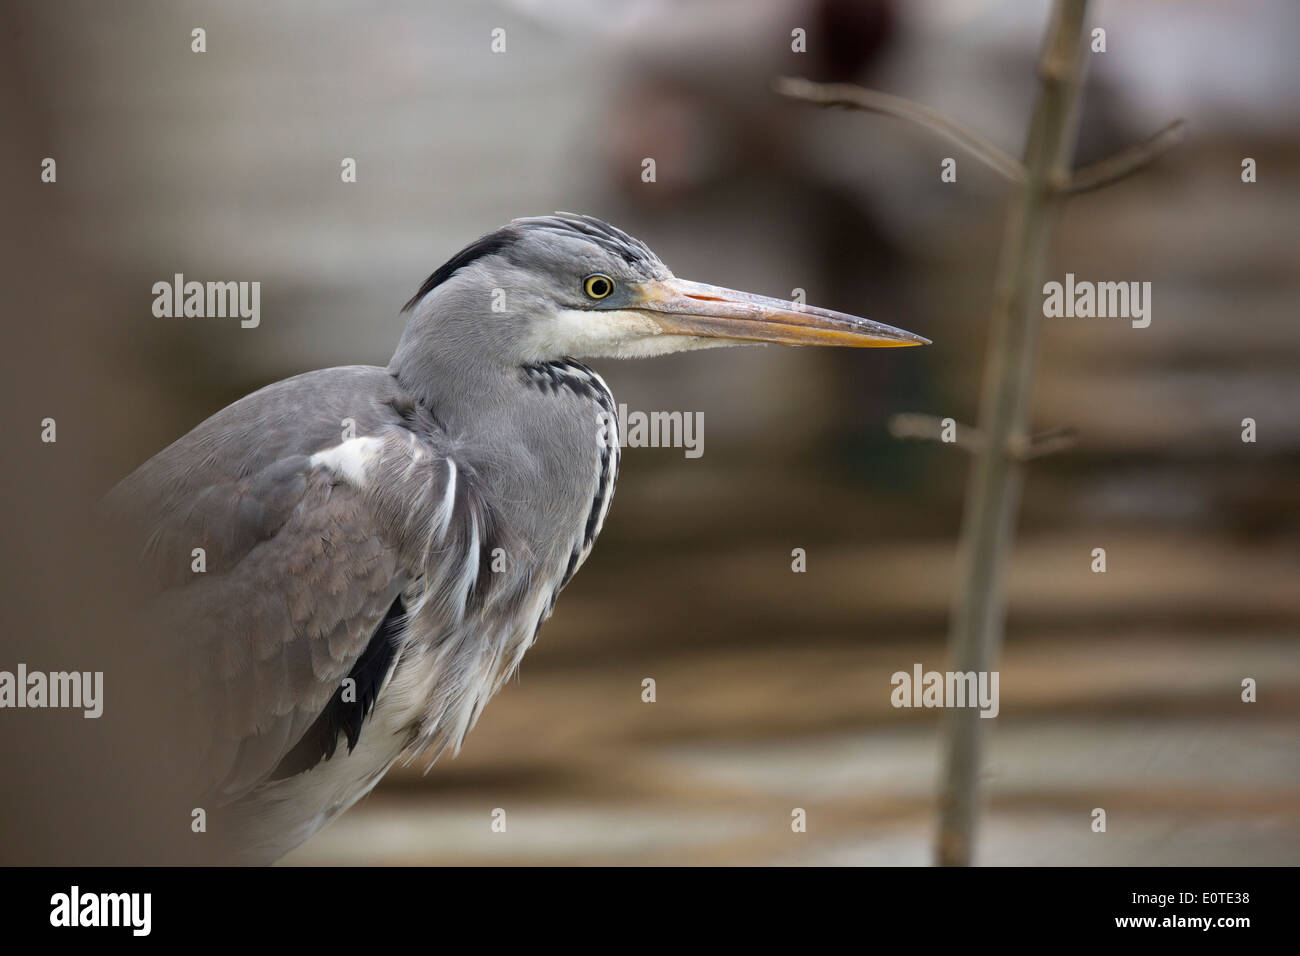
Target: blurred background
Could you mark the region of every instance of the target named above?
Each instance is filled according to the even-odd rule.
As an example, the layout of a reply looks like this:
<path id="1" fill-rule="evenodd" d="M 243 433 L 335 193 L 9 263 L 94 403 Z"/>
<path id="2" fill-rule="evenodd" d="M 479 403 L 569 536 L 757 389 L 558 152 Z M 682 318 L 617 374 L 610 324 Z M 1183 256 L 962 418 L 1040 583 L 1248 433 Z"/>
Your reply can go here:
<path id="1" fill-rule="evenodd" d="M 704 454 L 628 447 L 605 533 L 514 680 L 486 709 L 459 758 L 395 769 L 372 795 L 284 861 L 296 864 L 927 864 L 932 855 L 941 712 L 890 707 L 892 672 L 943 668 L 967 456 L 951 446 L 894 440 L 885 422 L 901 411 L 974 422 L 1008 187 L 931 133 L 887 117 L 812 109 L 770 91 L 779 74 L 859 83 L 932 105 L 1019 154 L 1049 5 L 1012 0 L 500 0 L 496 2 L 16 2 L 3 35 L 7 416 L 13 419 L 4 478 L 12 534 L 5 555 L 4 659 L 50 660 L 77 639 L 108 643 L 84 594 L 69 591 L 68 549 L 84 504 L 227 402 L 271 381 L 321 366 L 387 362 L 403 323 L 398 311 L 427 275 L 465 243 L 515 217 L 564 210 L 599 215 L 646 241 L 678 275 L 870 316 L 933 338 L 929 349 L 837 352 L 751 348 L 595 366 L 629 410 L 703 412 Z M 1300 259 L 1300 65 L 1294 54 L 1300 11 L 1290 0 L 1104 2 L 1089 8 L 1108 50 L 1090 57 L 1077 161 L 1096 161 L 1183 116 L 1189 138 L 1136 177 L 1066 205 L 1044 277 L 1153 283 L 1151 327 L 1104 319 L 1044 320 L 1034 426 L 1077 428 L 1078 447 L 1032 464 L 1012 564 L 999 719 L 991 722 L 979 864 L 1288 864 L 1300 861 L 1300 548 Z M 41 860 L 51 800 L 78 784 L 112 791 L 125 771 L 110 747 L 80 757 L 39 743 L 61 716 L 8 713 L 0 755 L 50 772 L 41 796 L 7 783 L 7 826 L 28 832 L 28 858 Z M 153 317 L 151 285 L 177 272 L 198 280 L 260 280 L 262 323 Z M 46 414 L 58 418 L 58 445 L 22 451 Z M 57 184 L 38 181 L 44 156 L 57 158 Z M 1108 833 L 1090 832 L 1092 808 L 1108 810 Z M 938 180 L 945 156 L 957 157 L 957 183 Z M 1258 703 L 1240 702 L 1244 677 L 1258 680 Z M 791 573 L 791 549 L 807 549 L 807 573 Z M 1241 182 L 1242 158 L 1257 160 L 1258 183 Z M 791 833 L 793 808 L 807 810 L 808 833 Z M 344 157 L 357 160 L 357 183 L 339 181 Z M 1108 573 L 1090 572 L 1095 547 L 1107 549 Z M 489 829 L 494 807 L 508 811 L 507 833 Z M 206 29 L 207 53 L 190 52 L 193 28 Z M 1258 422 L 1257 443 L 1241 442 L 1244 417 Z M 806 30 L 807 53 L 791 52 L 793 29 Z M 490 52 L 492 29 L 505 29 L 506 52 Z M 642 703 L 642 679 L 656 680 L 657 702 Z M 641 181 L 645 157 L 656 159 L 656 183 Z"/>

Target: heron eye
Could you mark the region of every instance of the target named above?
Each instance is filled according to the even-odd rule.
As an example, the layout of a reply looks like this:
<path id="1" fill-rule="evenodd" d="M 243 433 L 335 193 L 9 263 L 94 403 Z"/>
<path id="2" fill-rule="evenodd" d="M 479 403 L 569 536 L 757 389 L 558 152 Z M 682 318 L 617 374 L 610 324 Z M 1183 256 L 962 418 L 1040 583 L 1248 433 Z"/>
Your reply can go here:
<path id="1" fill-rule="evenodd" d="M 594 274 L 584 279 L 584 291 L 592 299 L 603 299 L 611 294 L 614 287 L 613 280 L 604 274 Z"/>

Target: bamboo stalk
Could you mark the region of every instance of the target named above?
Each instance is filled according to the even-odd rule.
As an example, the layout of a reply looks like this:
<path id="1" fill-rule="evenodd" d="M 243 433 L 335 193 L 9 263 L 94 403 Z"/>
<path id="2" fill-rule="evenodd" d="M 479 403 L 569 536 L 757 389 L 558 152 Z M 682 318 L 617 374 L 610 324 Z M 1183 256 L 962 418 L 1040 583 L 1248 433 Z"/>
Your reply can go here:
<path id="1" fill-rule="evenodd" d="M 1024 157 L 1025 181 L 1013 199 L 1004 236 L 977 428 L 985 439 L 968 479 L 959 558 L 959 582 L 949 635 L 950 668 L 957 671 L 988 671 L 996 668 L 1005 619 L 1005 573 L 1019 504 L 1023 467 L 1013 450 L 1028 443 L 1028 412 L 1036 362 L 1040 306 L 1038 296 L 1044 253 L 1064 187 L 1069 183 L 1068 165 L 1073 148 L 1083 70 L 1083 31 L 1087 0 L 1055 0 L 1039 67 L 1039 91 L 1032 115 Z M 940 865 L 970 865 L 978 810 L 983 723 L 976 708 L 955 708 L 949 712 L 936 858 Z"/>

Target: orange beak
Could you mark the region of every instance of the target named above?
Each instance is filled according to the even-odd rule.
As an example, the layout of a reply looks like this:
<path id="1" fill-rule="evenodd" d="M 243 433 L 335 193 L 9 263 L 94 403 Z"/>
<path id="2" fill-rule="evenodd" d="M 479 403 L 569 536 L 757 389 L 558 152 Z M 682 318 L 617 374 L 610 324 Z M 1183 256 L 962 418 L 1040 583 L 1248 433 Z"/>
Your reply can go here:
<path id="1" fill-rule="evenodd" d="M 852 315 L 672 277 L 667 279 L 644 282 L 635 290 L 631 308 L 647 313 L 669 334 L 747 342 L 764 342 L 795 346 L 834 346 L 864 348 L 901 347 L 930 344 L 930 340 L 903 330 Z"/>

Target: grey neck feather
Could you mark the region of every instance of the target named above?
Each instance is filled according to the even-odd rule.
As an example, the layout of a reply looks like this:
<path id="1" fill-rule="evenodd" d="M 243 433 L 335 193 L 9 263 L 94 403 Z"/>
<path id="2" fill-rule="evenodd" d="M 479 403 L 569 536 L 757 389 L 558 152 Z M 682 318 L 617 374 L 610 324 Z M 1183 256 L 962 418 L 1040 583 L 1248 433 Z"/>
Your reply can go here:
<path id="1" fill-rule="evenodd" d="M 590 388 L 544 388 L 528 367 L 531 363 L 518 355 L 518 322 L 528 322 L 528 307 L 513 315 L 485 314 L 483 289 L 493 286 L 471 266 L 427 294 L 415 307 L 388 368 L 402 387 L 431 413 L 448 437 L 459 465 L 468 465 L 480 475 L 511 524 L 535 540 L 566 551 L 574 544 L 566 538 L 552 540 L 546 521 L 554 519 L 554 509 L 573 509 L 572 526 L 582 530 L 601 468 L 598 414 L 613 403 L 603 385 L 604 401 Z M 547 508 L 527 506 L 541 495 Z"/>
<path id="2" fill-rule="evenodd" d="M 484 317 L 483 298 L 471 276 L 459 276 L 430 291 L 414 308 L 388 367 L 403 388 L 432 412 L 437 420 L 452 434 L 465 432 L 508 410 L 524 390 L 519 374 L 519 362 L 511 361 L 507 326 L 503 315 Z"/>

